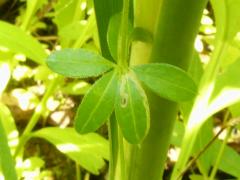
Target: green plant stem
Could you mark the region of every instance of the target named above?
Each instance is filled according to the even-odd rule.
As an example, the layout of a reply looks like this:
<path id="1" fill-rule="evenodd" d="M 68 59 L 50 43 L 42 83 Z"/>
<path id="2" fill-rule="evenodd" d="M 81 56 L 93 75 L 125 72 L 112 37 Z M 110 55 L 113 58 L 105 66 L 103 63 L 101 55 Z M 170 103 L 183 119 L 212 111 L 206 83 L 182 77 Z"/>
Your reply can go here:
<path id="1" fill-rule="evenodd" d="M 118 135 L 119 141 L 118 140 L 119 144 L 119 157 L 120 165 L 121 171 L 120 169 L 121 176 L 121 180 L 128 180 L 126 179 L 126 175 L 125 160 L 124 148 L 123 141 L 124 143 L 123 139 L 123 136 L 121 132 L 119 131 Z"/>
<path id="2" fill-rule="evenodd" d="M 123 0 L 123 6 L 121 22 L 119 37 L 118 48 L 118 63 L 119 65 L 124 67 L 125 68 L 127 67 L 128 57 L 128 30 L 129 18 L 129 14 L 130 0 Z"/>
<path id="3" fill-rule="evenodd" d="M 73 20 L 71 21 L 77 21 L 81 16 L 82 18 L 82 16 L 84 12 L 83 10 L 79 11 L 78 10 L 78 9 L 81 5 L 83 2 L 83 0 L 78 0 L 77 3 L 76 7 L 75 8 L 75 12 L 73 16 Z"/>
<path id="4" fill-rule="evenodd" d="M 33 115 L 32 116 L 28 123 L 26 128 L 25 128 L 23 133 L 22 134 L 20 138 L 19 143 L 17 147 L 15 152 L 14 157 L 16 157 L 24 145 L 25 143 L 28 139 L 31 132 L 37 123 L 41 115 L 46 109 L 46 104 L 49 97 L 51 96 L 58 86 L 59 82 L 59 79 L 60 81 L 62 77 L 60 76 L 56 76 L 54 80 L 52 80 L 48 88 L 41 101 L 36 108 Z"/>
<path id="5" fill-rule="evenodd" d="M 225 127 L 222 127 L 214 137 L 205 145 L 203 149 L 198 152 L 194 158 L 190 161 L 189 162 L 185 168 L 182 172 L 177 178 L 177 179 L 181 179 L 181 178 L 193 165 L 199 158 L 214 142 L 225 129 Z"/>
<path id="6" fill-rule="evenodd" d="M 159 62 L 172 64 L 180 67 L 186 70 L 192 57 L 194 40 L 197 34 L 200 21 L 204 7 L 206 6 L 207 0 L 202 0 L 197 2 L 189 0 L 162 0 L 156 5 L 160 8 L 157 26 L 155 27 L 156 31 L 154 33 L 154 41 L 151 56 L 148 62 Z M 133 147 L 135 154 L 131 154 L 135 156 L 135 162 L 132 162 L 134 169 L 132 171 L 129 179 L 134 180 L 146 180 L 144 179 L 158 180 L 162 179 L 164 168 L 173 128 L 178 110 L 178 106 L 176 103 L 163 99 L 148 91 L 147 91 L 151 112 L 150 130 L 147 136 L 140 146 Z M 132 64 L 147 63 L 138 58 L 132 57 Z M 147 4 L 146 6 L 143 8 L 147 8 Z M 139 15 L 141 19 L 141 14 L 139 14 Z"/>
<path id="7" fill-rule="evenodd" d="M 87 172 L 84 177 L 84 180 L 89 180 L 90 178 L 90 173 Z"/>
<path id="8" fill-rule="evenodd" d="M 11 153 L 10 149 L 8 145 L 8 138 L 7 138 L 5 130 L 2 123 L 2 117 L 0 117 L 1 118 L 0 121 L 0 164 L 3 174 L 5 177 L 5 179 L 12 180 L 17 180 L 17 174 L 15 168 L 15 163 L 11 155 Z"/>
<path id="9" fill-rule="evenodd" d="M 230 136 L 232 131 L 232 127 L 228 127 L 227 129 L 227 133 L 223 141 L 217 156 L 216 160 L 214 164 L 214 166 L 211 172 L 209 180 L 214 180 L 214 178 L 217 172 L 220 162 L 224 152 L 224 150 L 227 144 L 227 140 L 228 140 Z"/>
<path id="10" fill-rule="evenodd" d="M 83 31 L 80 36 L 75 42 L 72 47 L 75 48 L 79 48 L 83 46 L 83 45 L 86 41 L 88 37 L 87 34 L 90 32 L 88 31 L 93 31 L 93 28 L 95 24 L 95 17 L 93 12 L 88 19 L 86 26 L 85 26 Z"/>
<path id="11" fill-rule="evenodd" d="M 29 1 L 25 2 L 27 3 L 27 7 L 24 19 L 22 23 L 21 28 L 24 30 L 28 29 L 28 27 L 30 23 L 31 19 L 35 12 L 37 7 L 38 1 L 39 0 L 31 0 L 31 2 Z"/>
<path id="12" fill-rule="evenodd" d="M 77 162 L 75 162 L 76 172 L 76 180 L 82 180 L 81 173 L 81 169 Z"/>
<path id="13" fill-rule="evenodd" d="M 115 175 L 117 163 L 118 157 L 118 144 L 119 146 L 118 139 L 118 128 L 115 116 L 115 114 L 113 113 L 110 118 L 108 126 L 109 139 L 110 149 L 110 154 L 109 171 L 109 180 L 115 180 Z"/>

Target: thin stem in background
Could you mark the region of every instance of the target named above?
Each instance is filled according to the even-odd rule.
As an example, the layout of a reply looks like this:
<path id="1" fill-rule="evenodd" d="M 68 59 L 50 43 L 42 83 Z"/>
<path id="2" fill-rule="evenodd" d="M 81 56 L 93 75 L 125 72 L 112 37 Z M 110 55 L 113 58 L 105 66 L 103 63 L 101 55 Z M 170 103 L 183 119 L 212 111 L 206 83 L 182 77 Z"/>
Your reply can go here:
<path id="1" fill-rule="evenodd" d="M 231 134 L 233 127 L 228 127 L 227 129 L 227 133 L 223 141 L 217 156 L 216 160 L 214 164 L 214 166 L 211 172 L 209 180 L 214 180 L 214 178 L 216 174 L 220 163 L 224 152 L 225 148 L 227 144 L 227 140 L 228 140 Z"/>
<path id="2" fill-rule="evenodd" d="M 213 143 L 225 129 L 225 127 L 222 127 L 214 137 L 207 143 L 201 151 L 199 151 L 197 155 L 190 161 L 189 162 L 185 169 L 182 172 L 178 177 L 177 180 L 181 179 L 181 178 L 193 165 L 200 157 Z"/>
<path id="3" fill-rule="evenodd" d="M 127 180 L 126 175 L 125 159 L 124 149 L 123 142 L 123 137 L 121 131 L 118 132 L 119 144 L 119 153 L 120 159 L 119 157 L 120 162 L 121 174 L 121 180 Z"/>
<path id="4" fill-rule="evenodd" d="M 83 46 L 83 45 L 86 41 L 88 37 L 89 36 L 86 36 L 89 31 L 94 31 L 92 30 L 95 24 L 95 16 L 93 12 L 88 19 L 87 23 L 83 30 L 83 31 L 80 36 L 75 42 L 72 47 L 75 48 L 79 48 Z"/>
<path id="5" fill-rule="evenodd" d="M 81 169 L 77 162 L 75 162 L 76 172 L 76 180 L 82 180 L 81 173 Z"/>
<path id="6" fill-rule="evenodd" d="M 39 119 L 40 118 L 42 113 L 46 110 L 46 105 L 47 101 L 49 98 L 53 93 L 56 89 L 58 87 L 59 81 L 62 77 L 58 76 L 50 83 L 50 84 L 46 92 L 41 101 L 36 108 L 33 115 L 29 121 L 26 128 L 24 129 L 23 133 L 20 138 L 19 141 L 19 143 L 14 154 L 14 157 L 16 157 L 24 145 L 25 143 L 28 139 L 31 132 L 37 123 Z"/>

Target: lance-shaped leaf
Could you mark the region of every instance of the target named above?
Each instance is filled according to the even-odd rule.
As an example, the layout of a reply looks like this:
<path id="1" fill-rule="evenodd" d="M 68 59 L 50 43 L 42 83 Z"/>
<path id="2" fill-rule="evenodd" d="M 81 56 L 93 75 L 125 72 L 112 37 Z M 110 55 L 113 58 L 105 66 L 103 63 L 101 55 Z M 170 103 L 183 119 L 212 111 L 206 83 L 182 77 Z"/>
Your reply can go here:
<path id="1" fill-rule="evenodd" d="M 224 0 L 226 1 L 211 0 L 211 4 L 213 8 L 215 17 L 216 18 L 217 32 L 217 37 L 221 37 L 226 39 L 224 40 L 232 40 L 237 33 L 238 32 L 240 31 L 240 13 L 239 15 L 240 1 L 238 0 Z"/>
<path id="2" fill-rule="evenodd" d="M 117 89 L 117 80 L 116 73 L 114 72 L 109 72 L 109 73 L 105 75 L 95 83 L 84 97 L 77 111 L 77 113 L 75 117 L 75 126 L 76 130 L 80 133 L 86 133 L 94 131 L 97 129 L 108 119 L 112 112 L 114 107 L 115 98 Z"/>
<path id="3" fill-rule="evenodd" d="M 179 68 L 175 66 L 167 64 L 159 63 L 155 63 L 153 64 L 149 64 L 141 65 L 133 67 L 133 69 L 135 72 L 138 78 L 149 88 L 154 92 L 160 96 L 173 101 L 179 102 L 189 100 L 193 98 L 196 94 L 197 90 L 197 88 L 193 80 L 192 79 L 186 72 Z"/>
<path id="4" fill-rule="evenodd" d="M 99 135 L 95 133 L 91 133 L 84 135 L 80 135 L 72 128 L 67 128 L 63 129 L 56 127 L 50 127 L 48 128 L 44 128 L 34 132 L 32 135 L 34 137 L 44 138 L 45 139 L 54 145 L 55 145 L 58 150 L 65 154 L 70 158 L 92 173 L 99 174 L 99 171 L 105 164 L 103 159 L 109 159 L 109 150 L 108 145 L 109 147 L 108 141 Z"/>
<path id="5" fill-rule="evenodd" d="M 237 60 L 232 64 L 221 74 L 217 77 L 215 85 L 213 93 L 212 91 L 212 96 L 210 100 L 208 110 L 209 116 L 217 112 L 218 111 L 236 103 L 239 102 L 240 98 L 240 80 L 239 76 L 240 62 L 240 58 Z"/>
<path id="6" fill-rule="evenodd" d="M 118 40 L 121 21 L 121 14 L 119 13 L 111 17 L 111 19 L 110 19 L 108 28 L 107 37 L 108 46 L 111 54 L 114 60 L 117 61 L 117 56 L 118 44 Z"/>
<path id="7" fill-rule="evenodd" d="M 138 81 L 131 75 L 126 75 L 121 78 L 121 82 L 119 85 L 119 90 L 117 95 L 116 100 L 115 108 L 116 118 L 122 131 L 123 135 L 128 142 L 135 144 L 140 143 L 140 141 L 144 138 L 148 131 L 150 118 L 148 101 L 145 93 Z"/>
<path id="8" fill-rule="evenodd" d="M 116 13 L 118 14 L 113 15 L 110 20 L 108 28 L 107 37 L 108 46 L 111 54 L 114 60 L 117 61 L 118 46 L 119 34 L 121 22 L 121 13 Z M 128 36 L 132 35 L 133 29 L 132 25 L 129 21 L 128 28 Z"/>
<path id="9" fill-rule="evenodd" d="M 12 52 L 17 53 L 22 53 L 37 63 L 42 64 L 47 56 L 46 52 L 38 41 L 26 33 L 21 29 L 18 27 L 0 20 L 0 47 L 3 47 L 8 49 Z"/>
<path id="10" fill-rule="evenodd" d="M 57 51 L 51 54 L 47 59 L 47 64 L 51 70 L 62 75 L 69 77 L 80 78 L 84 78 L 89 77 L 98 76 L 109 70 L 113 68 L 114 64 L 94 52 L 84 49 L 62 49 L 64 50 Z"/>

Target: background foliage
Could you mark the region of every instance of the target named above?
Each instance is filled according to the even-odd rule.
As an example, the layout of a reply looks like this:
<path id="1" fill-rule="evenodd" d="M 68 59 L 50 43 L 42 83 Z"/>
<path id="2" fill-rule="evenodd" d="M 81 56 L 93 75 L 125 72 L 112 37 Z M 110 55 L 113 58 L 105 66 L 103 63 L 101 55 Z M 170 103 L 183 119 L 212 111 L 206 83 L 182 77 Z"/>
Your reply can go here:
<path id="1" fill-rule="evenodd" d="M 96 5 L 97 12 L 104 12 L 96 15 L 98 24 L 96 22 L 93 6 L 93 0 L 18 0 L 10 1 L 0 0 L 0 169 L 1 175 L 15 180 L 16 176 L 25 179 L 39 179 L 43 178 L 58 179 L 105 179 L 107 175 L 108 162 L 110 158 L 107 125 L 98 121 L 96 126 L 86 125 L 86 131 L 95 130 L 96 132 L 82 135 L 78 134 L 73 127 L 75 113 L 82 114 L 82 110 L 77 110 L 78 105 L 85 102 L 83 97 L 102 73 L 106 72 L 114 66 L 112 62 L 117 59 L 116 47 L 116 25 L 119 20 L 119 15 L 114 15 L 111 21 L 108 17 L 116 12 L 120 12 L 122 5 L 121 1 L 107 8 L 107 12 Z M 209 120 L 203 123 L 191 153 L 192 159 L 186 167 L 184 177 L 194 180 L 214 176 L 221 179 L 226 178 L 240 178 L 239 133 L 240 97 L 239 89 L 240 83 L 239 78 L 240 58 L 239 16 L 238 9 L 240 5 L 238 0 L 230 0 L 220 1 L 212 0 L 204 10 L 198 35 L 195 44 L 196 51 L 188 72 L 198 85 L 215 47 L 214 41 L 224 41 L 227 45 L 222 56 L 217 58 L 221 61 L 214 88 L 207 111 L 205 115 Z M 168 178 L 178 155 L 179 151 L 186 128 L 187 121 L 193 102 L 181 103 L 178 119 L 174 129 L 164 177 Z M 65 48 L 72 49 L 60 56 L 59 67 L 71 68 L 71 71 L 65 71 L 66 74 L 58 75 L 51 71 L 46 64 L 46 58 L 51 54 L 53 65 L 58 70 L 54 63 L 54 51 Z M 71 60 L 77 59 L 79 53 L 85 53 L 86 62 L 91 57 L 93 65 L 95 60 L 100 64 L 88 72 L 83 64 L 67 64 L 66 60 L 71 56 Z M 156 87 L 155 80 L 143 75 L 143 71 L 147 71 L 147 67 L 140 66 L 136 71 L 140 79 L 152 90 Z M 128 131 L 124 133 L 128 141 L 137 142 L 144 137 L 148 124 L 144 122 L 146 126 L 133 138 Z M 142 95 L 140 89 L 128 76 L 129 81 L 132 85 L 129 94 L 136 99 Z M 152 37 L 148 34 L 132 37 L 152 43 Z M 105 77 L 96 82 L 104 84 L 110 77 Z M 120 126 L 126 127 L 130 124 L 125 122 L 120 118 Z M 106 36 L 108 31 L 108 42 L 99 40 L 102 36 Z M 119 105 L 116 113 L 126 114 Z M 103 102 L 105 107 L 113 105 L 113 102 Z M 168 94 L 159 94 L 167 98 L 172 91 L 164 91 Z M 96 113 L 100 116 L 106 116 L 97 108 Z M 130 11 L 130 29 L 133 19 Z M 140 115 L 147 116 L 147 112 L 141 111 Z M 101 51 L 109 61 L 99 55 Z M 80 72 L 78 68 L 82 68 L 82 74 L 71 74 Z M 173 100 L 180 101 L 179 96 L 175 96 Z M 145 106 L 144 102 L 140 102 L 139 108 Z M 102 27 L 97 32 L 97 25 Z M 150 72 L 159 75 L 158 71 Z M 51 59 L 48 64 L 51 68 Z M 95 57 L 90 53 L 95 52 Z M 61 75 L 71 76 L 66 78 Z M 96 130 L 100 124 L 101 128 Z M 182 80 L 177 80 L 181 84 Z M 95 96 L 100 96 L 96 92 Z M 216 25 L 218 29 L 216 34 Z M 81 48 L 81 50 L 72 50 Z M 96 0 L 96 4 L 100 2 Z M 16 169 L 14 173 L 14 165 Z"/>

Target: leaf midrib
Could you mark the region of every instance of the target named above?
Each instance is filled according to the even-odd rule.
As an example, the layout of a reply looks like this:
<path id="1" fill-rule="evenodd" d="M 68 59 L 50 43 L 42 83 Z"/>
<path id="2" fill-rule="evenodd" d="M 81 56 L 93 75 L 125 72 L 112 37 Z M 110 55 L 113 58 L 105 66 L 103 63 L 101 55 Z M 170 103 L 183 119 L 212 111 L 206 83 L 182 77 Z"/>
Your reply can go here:
<path id="1" fill-rule="evenodd" d="M 113 73 L 113 74 L 103 93 L 96 105 L 93 109 L 88 117 L 87 122 L 86 120 L 81 129 L 82 130 L 88 125 L 97 109 L 99 108 L 99 106 L 104 98 L 111 85 L 113 80 L 115 76 L 115 73 Z"/>
<path id="2" fill-rule="evenodd" d="M 132 99 L 131 90 L 130 92 L 129 82 L 127 84 L 127 88 L 130 94 L 129 98 L 129 102 L 131 113 L 132 118 L 134 119 L 133 122 L 134 129 L 136 136 L 138 140 L 140 139 L 139 135 L 137 131 L 136 124 L 136 120 L 135 111 L 133 107 Z M 134 85 L 134 80 L 133 83 Z M 129 81 L 131 80 L 127 80 Z"/>
<path id="3" fill-rule="evenodd" d="M 142 76 L 141 74 L 140 77 L 145 77 L 143 76 L 147 77 L 143 79 L 150 79 L 150 78 L 155 80 L 159 82 L 162 82 L 166 84 L 170 84 L 172 86 L 177 88 L 178 89 L 182 89 L 188 92 L 189 92 L 194 95 L 197 93 L 191 89 L 186 88 L 181 86 L 179 86 L 169 81 L 162 79 L 160 79 L 160 78 L 148 75 L 145 74 L 147 73 L 144 73 L 145 75 Z M 145 80 L 144 83 L 146 84 Z"/>

